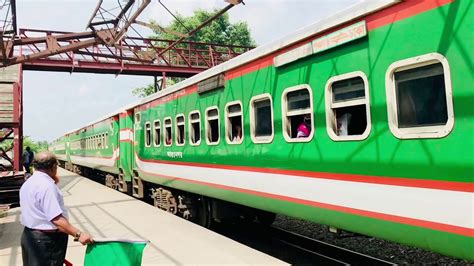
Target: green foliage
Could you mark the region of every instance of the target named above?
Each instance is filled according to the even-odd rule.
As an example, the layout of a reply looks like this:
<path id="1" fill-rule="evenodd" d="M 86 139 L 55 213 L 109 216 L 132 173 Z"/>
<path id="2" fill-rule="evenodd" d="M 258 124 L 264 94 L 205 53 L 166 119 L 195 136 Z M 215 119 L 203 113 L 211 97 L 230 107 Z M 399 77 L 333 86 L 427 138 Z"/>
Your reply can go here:
<path id="1" fill-rule="evenodd" d="M 48 150 L 50 144 L 46 141 L 40 141 L 36 142 L 30 139 L 30 137 L 26 136 L 23 139 L 23 148 L 26 149 L 26 147 L 30 147 L 32 151 L 36 153 L 39 152 Z M 8 150 L 12 147 L 13 143 L 13 140 L 6 140 L 0 144 L 0 148 L 4 150 Z"/>
<path id="2" fill-rule="evenodd" d="M 26 149 L 26 147 L 30 147 L 32 151 L 36 153 L 39 152 L 48 150 L 49 146 L 49 143 L 46 141 L 38 141 L 36 142 L 32 140 L 27 136 L 23 138 L 23 148 Z"/>
<path id="3" fill-rule="evenodd" d="M 229 20 L 229 15 L 226 13 L 217 18 L 209 24 L 198 31 L 193 35 L 187 38 L 186 41 L 190 41 L 217 44 L 226 45 L 251 46 L 257 45 L 251 36 L 250 30 L 246 22 L 239 22 L 232 24 Z M 173 34 L 173 32 L 177 32 L 181 34 L 185 34 L 201 25 L 205 21 L 214 15 L 219 10 L 215 9 L 214 11 L 196 10 L 192 16 L 186 17 L 176 13 L 176 16 L 182 23 L 175 20 L 164 30 L 159 26 L 153 27 L 154 34 L 152 38 L 171 40 L 176 40 L 180 38 L 178 34 Z M 134 88 L 132 92 L 135 96 L 142 98 L 154 93 L 154 88 L 153 83 L 144 87 Z M 181 80 L 174 78 L 167 78 L 167 87 Z M 169 43 L 154 43 L 158 46 L 167 46 Z M 156 25 L 156 22 L 151 21 L 151 25 Z"/>
<path id="4" fill-rule="evenodd" d="M 234 45 L 255 46 L 255 41 L 252 39 L 250 31 L 246 22 L 238 22 L 234 24 L 230 23 L 229 15 L 226 13 L 217 18 L 209 24 L 198 31 L 194 35 L 187 38 L 186 41 L 192 41 L 226 45 Z M 180 38 L 170 32 L 174 31 L 185 34 L 197 27 L 215 14 L 219 10 L 209 11 L 200 9 L 195 11 L 193 15 L 189 17 L 185 17 L 177 13 L 176 16 L 182 24 L 175 19 L 167 28 L 171 31 L 169 32 L 160 31 L 158 27 L 154 29 L 154 38 L 175 40 Z M 153 20 L 151 23 L 154 24 Z"/>
<path id="5" fill-rule="evenodd" d="M 155 91 L 154 84 L 150 84 L 144 87 L 139 87 L 135 88 L 132 90 L 132 94 L 141 98 L 143 98 L 147 96 L 152 94 Z"/>
<path id="6" fill-rule="evenodd" d="M 138 96 L 139 98 L 143 98 L 154 93 L 155 91 L 154 84 L 150 84 L 143 87 L 134 88 L 131 93 L 135 96 Z M 183 78 L 166 78 L 166 86 L 169 86 L 174 85 L 174 84 L 183 80 Z M 161 81 L 159 81 L 158 87 L 162 86 L 161 85 Z"/>

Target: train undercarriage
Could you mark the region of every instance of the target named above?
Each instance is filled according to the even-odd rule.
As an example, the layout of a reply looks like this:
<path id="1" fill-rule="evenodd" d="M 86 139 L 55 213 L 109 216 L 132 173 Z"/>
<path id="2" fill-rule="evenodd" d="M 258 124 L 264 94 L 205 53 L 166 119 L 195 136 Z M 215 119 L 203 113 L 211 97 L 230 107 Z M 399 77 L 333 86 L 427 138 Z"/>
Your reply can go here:
<path id="1" fill-rule="evenodd" d="M 88 177 L 112 189 L 120 191 L 132 196 L 139 198 L 146 202 L 151 204 L 160 209 L 166 211 L 207 228 L 211 228 L 214 223 L 240 221 L 248 221 L 257 222 L 264 225 L 271 225 L 275 219 L 276 214 L 269 212 L 213 198 L 208 197 L 147 182 L 143 182 L 139 185 L 128 182 L 124 182 L 123 176 L 104 172 L 94 169 L 69 163 L 70 162 L 60 161 L 60 166 L 68 170 Z"/>

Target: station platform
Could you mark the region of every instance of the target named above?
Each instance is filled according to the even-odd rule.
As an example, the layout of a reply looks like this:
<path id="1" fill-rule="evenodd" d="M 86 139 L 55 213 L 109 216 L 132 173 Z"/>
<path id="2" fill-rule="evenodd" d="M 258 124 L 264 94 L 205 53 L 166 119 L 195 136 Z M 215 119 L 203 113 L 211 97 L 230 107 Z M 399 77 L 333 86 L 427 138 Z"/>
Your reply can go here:
<path id="1" fill-rule="evenodd" d="M 218 234 L 142 202 L 120 192 L 112 190 L 86 178 L 67 171 L 63 169 L 58 169 L 61 180 L 59 184 L 63 192 L 65 204 L 69 211 L 69 218 L 71 223 L 82 230 L 88 232 L 97 238 L 116 238 L 145 239 L 151 241 L 144 250 L 142 265 L 209 265 L 288 265 L 284 262 Z M 0 217 L 0 265 L 22 265 L 20 238 L 23 228 L 20 222 L 20 207 L 10 209 Z M 83 265 L 86 247 L 69 237 L 66 259 L 75 265 Z"/>

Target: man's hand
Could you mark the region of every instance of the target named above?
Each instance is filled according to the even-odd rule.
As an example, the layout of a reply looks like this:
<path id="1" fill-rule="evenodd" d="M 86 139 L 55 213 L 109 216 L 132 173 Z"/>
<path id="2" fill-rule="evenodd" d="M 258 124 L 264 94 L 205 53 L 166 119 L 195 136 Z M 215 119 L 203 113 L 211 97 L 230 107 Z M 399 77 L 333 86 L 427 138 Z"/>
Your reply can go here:
<path id="1" fill-rule="evenodd" d="M 85 245 L 94 243 L 92 236 L 86 232 L 82 232 L 78 240 L 81 244 Z"/>
<path id="2" fill-rule="evenodd" d="M 75 235 L 79 232 L 80 232 L 77 228 L 70 224 L 68 220 L 63 216 L 61 215 L 56 216 L 51 222 L 55 225 L 57 226 L 60 231 L 65 233 L 74 237 L 78 237 Z M 79 237 L 78 240 L 80 243 L 84 245 L 89 244 L 94 242 L 92 236 L 89 234 L 85 232 L 81 232 Z"/>

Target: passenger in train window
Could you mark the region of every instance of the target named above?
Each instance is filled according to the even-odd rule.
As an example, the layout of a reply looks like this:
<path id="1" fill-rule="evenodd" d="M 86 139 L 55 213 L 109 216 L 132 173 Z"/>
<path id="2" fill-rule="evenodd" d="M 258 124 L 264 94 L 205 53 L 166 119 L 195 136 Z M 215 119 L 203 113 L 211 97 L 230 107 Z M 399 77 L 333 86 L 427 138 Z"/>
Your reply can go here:
<path id="1" fill-rule="evenodd" d="M 166 145 L 171 145 L 171 134 L 166 134 L 166 139 L 165 142 L 166 140 Z"/>
<path id="2" fill-rule="evenodd" d="M 236 124 L 234 128 L 235 128 L 235 132 L 233 134 L 232 142 L 240 142 L 242 138 L 242 128 L 240 124 Z"/>
<path id="3" fill-rule="evenodd" d="M 311 132 L 311 117 L 308 115 L 306 115 L 301 123 L 298 127 L 297 132 L 297 138 L 308 138 Z"/>
<path id="4" fill-rule="evenodd" d="M 349 134 L 349 127 L 351 120 L 352 114 L 348 113 L 346 113 L 337 118 L 337 135 L 340 136 L 348 136 Z"/>

